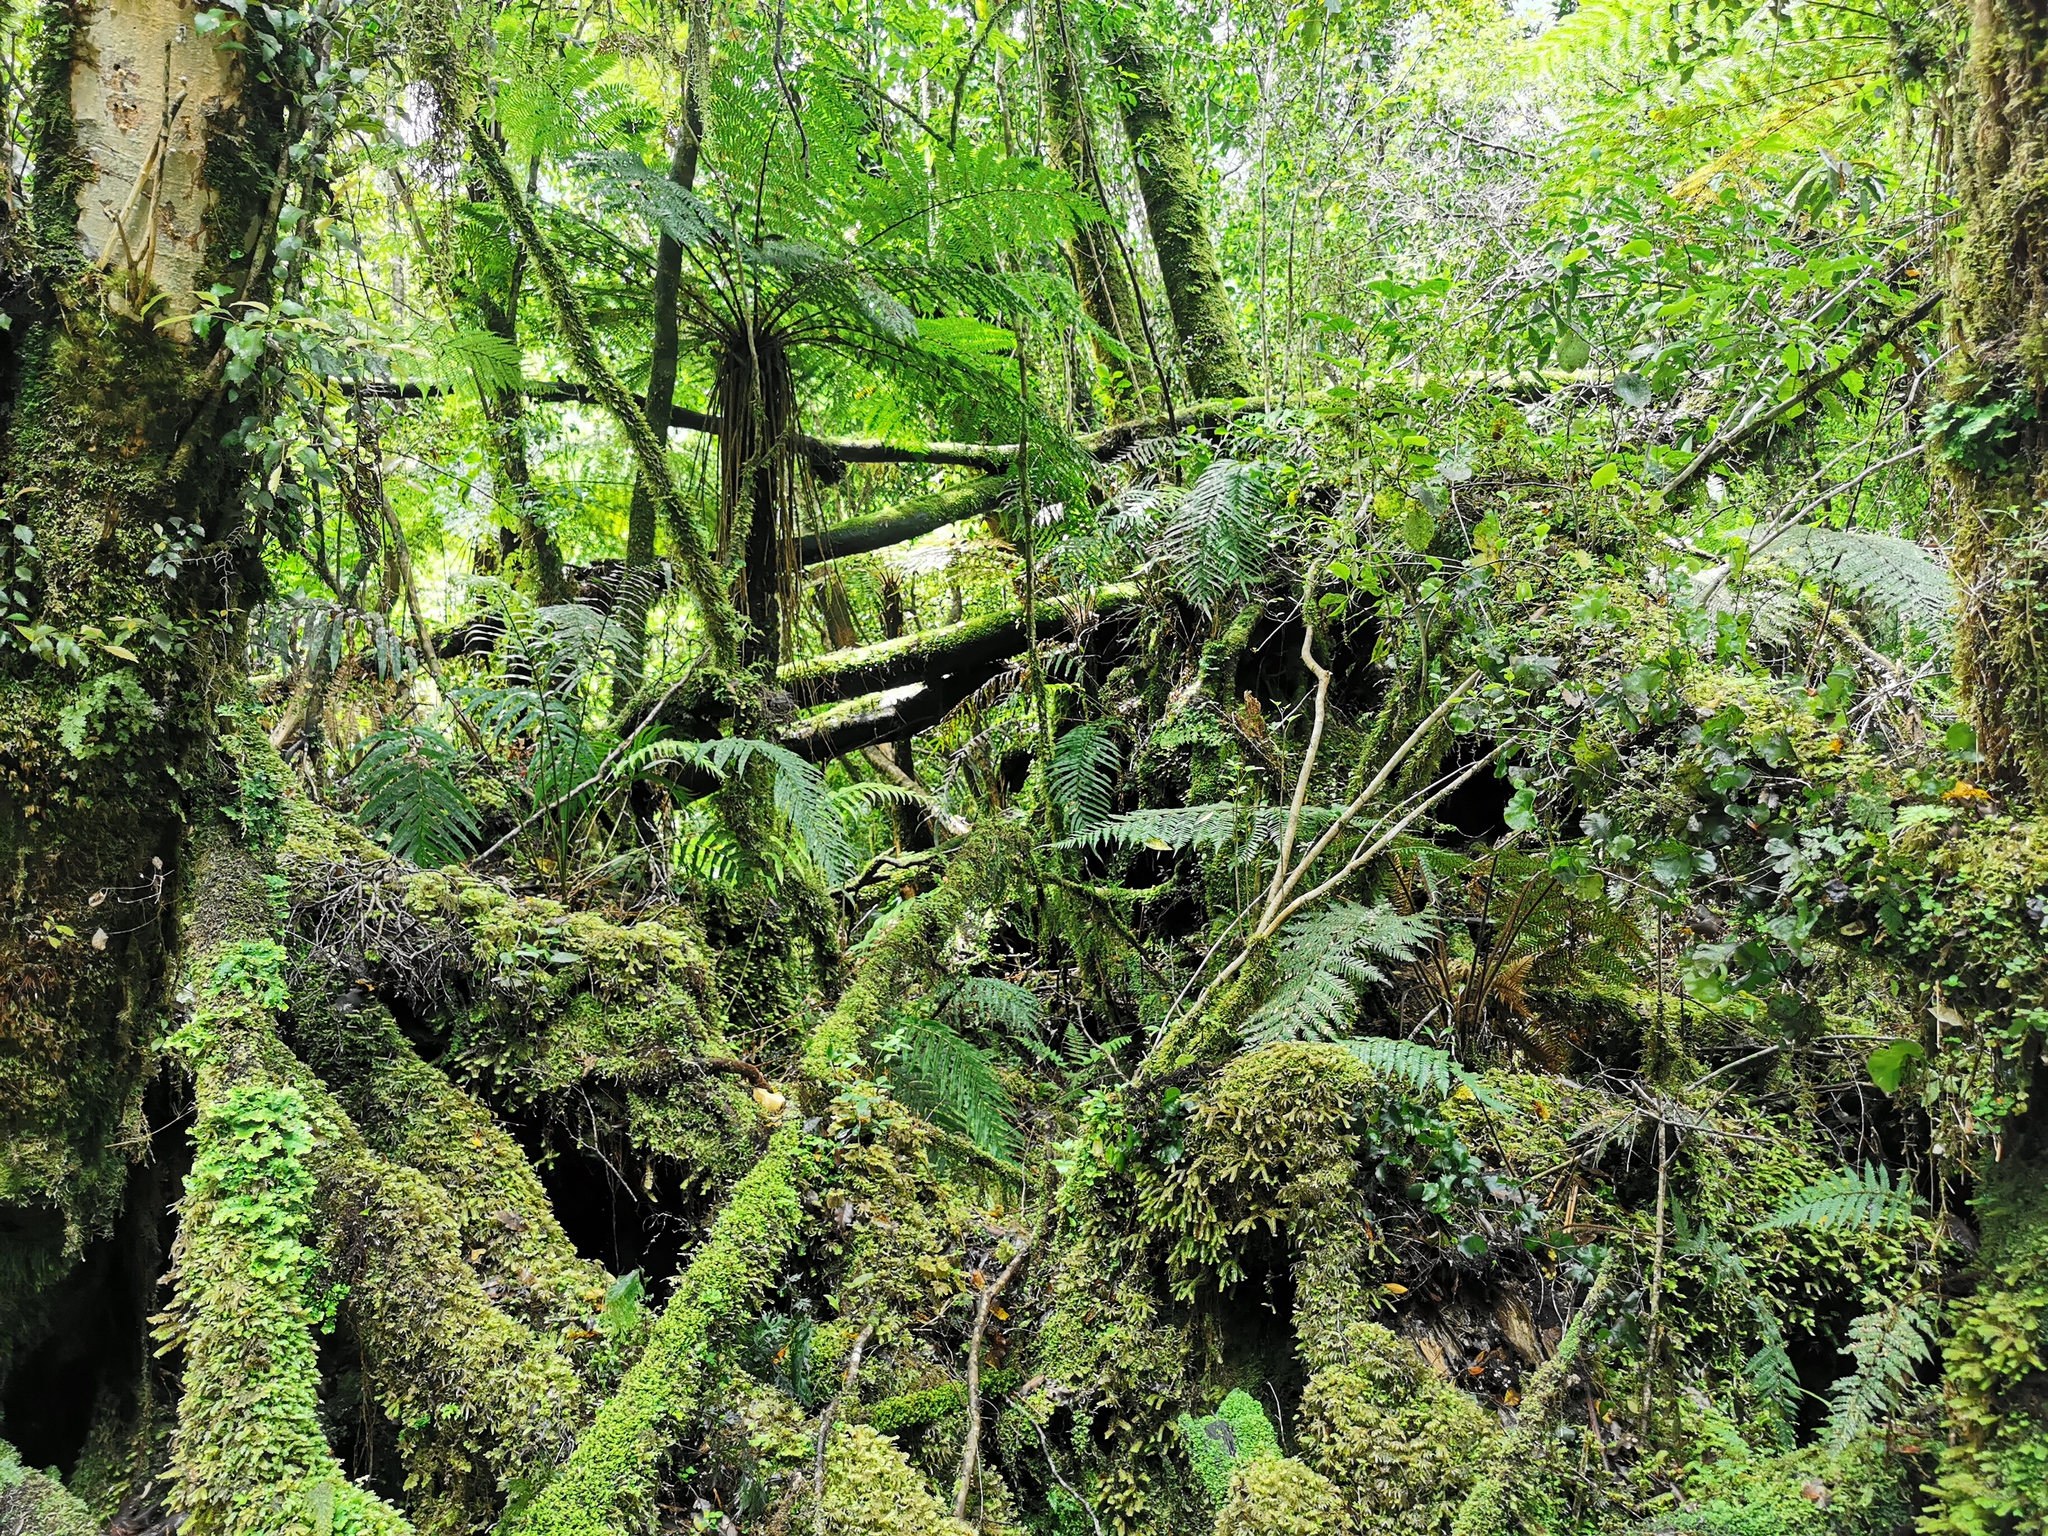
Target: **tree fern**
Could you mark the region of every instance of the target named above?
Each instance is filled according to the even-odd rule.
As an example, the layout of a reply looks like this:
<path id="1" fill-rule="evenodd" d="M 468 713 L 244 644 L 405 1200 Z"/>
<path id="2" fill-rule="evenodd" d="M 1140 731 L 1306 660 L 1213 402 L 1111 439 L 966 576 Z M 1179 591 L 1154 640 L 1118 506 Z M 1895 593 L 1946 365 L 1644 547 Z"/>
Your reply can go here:
<path id="1" fill-rule="evenodd" d="M 1827 1430 L 1830 1446 L 1838 1451 L 1854 1439 L 1898 1416 L 1915 1386 L 1919 1369 L 1933 1357 L 1935 1343 L 1936 1303 L 1926 1296 L 1907 1296 L 1881 1310 L 1860 1316 L 1849 1327 L 1849 1348 L 1856 1370 L 1833 1385 Z"/>
<path id="2" fill-rule="evenodd" d="M 1014 1156 L 1017 1140 L 1011 1100 L 988 1055 L 945 1024 L 934 1020 L 906 1020 L 881 1047 L 892 1058 L 888 1073 L 891 1087 L 905 1104 L 943 1126 L 961 1132 L 990 1155 L 1007 1160 Z"/>
<path id="3" fill-rule="evenodd" d="M 1069 827 L 1078 832 L 1100 825 L 1110 817 L 1115 780 L 1120 764 L 1120 752 L 1109 722 L 1097 721 L 1075 726 L 1057 739 L 1049 769 L 1052 794 L 1065 813 Z"/>
<path id="4" fill-rule="evenodd" d="M 1947 618 L 1954 589 L 1943 563 L 1919 545 L 1897 536 L 1854 529 L 1838 529 L 1799 525 L 1785 529 L 1770 545 L 1770 552 L 1812 580 L 1829 581 L 1868 604 L 1898 617 L 1925 625 L 1936 625 Z"/>
<path id="5" fill-rule="evenodd" d="M 1418 946 L 1435 932 L 1427 917 L 1403 914 L 1386 905 L 1367 907 L 1352 901 L 1336 901 L 1290 923 L 1278 935 L 1277 970 L 1280 979 L 1268 1000 L 1247 1020 L 1241 1031 L 1248 1046 L 1293 1039 L 1336 1039 L 1347 1030 L 1356 1015 L 1359 987 L 1387 980 L 1372 959 L 1412 960 Z"/>
<path id="6" fill-rule="evenodd" d="M 1910 1222 L 1918 1202 L 1907 1184 L 1894 1184 L 1889 1170 L 1873 1163 L 1861 1169 L 1843 1169 L 1805 1188 L 1759 1224 L 1753 1230 L 1796 1228 L 1883 1230 Z"/>
<path id="7" fill-rule="evenodd" d="M 387 843 L 394 855 L 428 868 L 461 862 L 476 846 L 480 827 L 473 807 L 453 775 L 462 755 L 438 733 L 427 727 L 409 726 L 380 731 L 371 737 L 350 778 L 365 797 L 357 813 L 359 821 Z"/>

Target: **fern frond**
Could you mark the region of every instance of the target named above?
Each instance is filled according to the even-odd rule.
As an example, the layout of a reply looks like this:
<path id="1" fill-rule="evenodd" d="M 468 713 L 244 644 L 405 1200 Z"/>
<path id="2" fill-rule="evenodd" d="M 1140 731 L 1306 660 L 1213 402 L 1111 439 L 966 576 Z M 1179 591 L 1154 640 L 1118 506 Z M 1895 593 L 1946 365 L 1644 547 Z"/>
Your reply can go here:
<path id="1" fill-rule="evenodd" d="M 905 1022 L 891 1039 L 894 1059 L 888 1072 L 892 1088 L 906 1105 L 948 1128 L 959 1131 L 992 1156 L 1006 1160 L 1013 1158 L 1017 1142 L 1012 1102 L 986 1053 L 940 1022 L 913 1018 Z"/>
<path id="2" fill-rule="evenodd" d="M 1226 802 L 1176 808 L 1147 808 L 1110 817 L 1086 831 L 1066 839 L 1056 846 L 1064 848 L 1086 848 L 1112 845 L 1126 847 L 1177 851 L 1188 849 L 1211 852 L 1224 846 L 1236 831 L 1239 808 Z"/>
<path id="3" fill-rule="evenodd" d="M 1949 574 L 1938 558 L 1911 541 L 1888 534 L 1802 525 L 1786 529 L 1771 545 L 1771 552 L 1810 579 L 1832 582 L 1867 603 L 1890 614 L 1924 624 L 1940 623 L 1948 616 L 1953 590 Z"/>
<path id="4" fill-rule="evenodd" d="M 1026 988 L 999 978 L 968 976 L 951 983 L 933 999 L 943 1012 L 975 1017 L 1010 1034 L 1035 1034 L 1044 1021 L 1047 1011 L 1043 1002 Z"/>
<path id="5" fill-rule="evenodd" d="M 365 796 L 357 818 L 389 846 L 394 855 L 425 867 L 439 867 L 466 859 L 478 840 L 479 825 L 474 809 L 453 775 L 462 755 L 438 733 L 426 727 L 404 727 L 376 732 L 350 778 Z"/>
<path id="6" fill-rule="evenodd" d="M 1894 1184 L 1889 1169 L 1871 1163 L 1860 1169 L 1844 1169 L 1805 1188 L 1752 1230 L 1796 1228 L 1884 1230 L 1910 1222 L 1918 1202 L 1908 1184 Z"/>
<path id="7" fill-rule="evenodd" d="M 1849 1352 L 1856 1363 L 1853 1373 L 1833 1385 L 1828 1426 L 1829 1444 L 1838 1451 L 1862 1434 L 1880 1427 L 1899 1413 L 1917 1380 L 1919 1369 L 1933 1358 L 1935 1347 L 1936 1304 L 1922 1295 L 1901 1298 L 1885 1309 L 1858 1317 L 1849 1327 Z"/>
<path id="8" fill-rule="evenodd" d="M 1338 900 L 1292 922 L 1281 930 L 1275 962 L 1279 980 L 1269 999 L 1245 1021 L 1241 1032 L 1248 1046 L 1292 1039 L 1335 1039 L 1352 1023 L 1358 1008 L 1358 990 L 1370 982 L 1384 982 L 1386 978 L 1371 962 L 1372 958 L 1409 961 L 1420 944 L 1435 933 L 1434 924 L 1427 917 L 1403 914 L 1386 905 L 1370 906 Z"/>
<path id="9" fill-rule="evenodd" d="M 1119 748 L 1108 721 L 1097 721 L 1075 726 L 1057 739 L 1048 772 L 1053 795 L 1066 813 L 1069 826 L 1079 832 L 1100 825 L 1110 817 L 1115 780 L 1121 761 Z"/>

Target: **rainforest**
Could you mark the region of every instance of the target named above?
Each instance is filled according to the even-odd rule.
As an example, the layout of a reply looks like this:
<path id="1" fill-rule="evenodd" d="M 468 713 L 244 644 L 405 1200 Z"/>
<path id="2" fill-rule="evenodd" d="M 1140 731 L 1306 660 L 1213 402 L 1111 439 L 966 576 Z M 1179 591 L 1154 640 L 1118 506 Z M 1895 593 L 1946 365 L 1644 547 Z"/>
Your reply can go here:
<path id="1" fill-rule="evenodd" d="M 0 1536 L 2048 1536 L 2048 11 L 2020 0 L 0 0 Z"/>

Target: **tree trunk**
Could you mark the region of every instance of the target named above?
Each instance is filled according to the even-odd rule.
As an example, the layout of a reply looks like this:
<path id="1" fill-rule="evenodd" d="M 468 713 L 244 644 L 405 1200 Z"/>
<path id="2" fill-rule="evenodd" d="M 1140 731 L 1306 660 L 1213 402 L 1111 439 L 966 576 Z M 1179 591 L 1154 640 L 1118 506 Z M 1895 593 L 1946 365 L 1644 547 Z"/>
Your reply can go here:
<path id="1" fill-rule="evenodd" d="M 1087 316 L 1122 347 L 1124 356 L 1112 356 L 1098 337 L 1091 348 L 1099 371 L 1109 379 L 1115 421 L 1159 409 L 1158 387 L 1146 355 L 1146 336 L 1137 300 L 1110 217 L 1093 143 L 1092 121 L 1075 70 L 1067 21 L 1061 7 L 1046 36 L 1047 107 L 1053 162 L 1066 171 L 1082 194 L 1104 200 L 1105 221 L 1078 226 L 1066 252 Z"/>
<path id="2" fill-rule="evenodd" d="M 1960 183 L 1967 218 L 1951 266 L 1948 313 L 1958 350 L 1950 370 L 1950 395 L 1973 411 L 1998 412 L 1998 441 L 1949 466 L 1956 497 L 1954 564 L 1963 596 L 1955 667 L 1991 777 L 2025 778 L 2037 792 L 2048 789 L 2048 557 L 2048 519 L 2038 510 L 2048 490 L 2048 422 L 2039 415 L 2048 394 L 2048 187 L 2040 169 L 2048 157 L 2048 12 L 2013 0 L 1975 0 L 1969 78 L 1973 99 L 1960 146 Z"/>
<path id="3" fill-rule="evenodd" d="M 246 517 L 242 455 L 221 445 L 227 431 L 260 427 L 267 403 L 257 381 L 232 382 L 220 331 L 158 320 L 192 313 L 211 284 L 225 284 L 230 299 L 269 299 L 267 272 L 283 194 L 284 144 L 302 125 L 273 89 L 244 79 L 241 54 L 193 33 L 191 8 L 169 0 L 127 0 L 48 12 L 26 117 L 35 125 L 33 196 L 6 233 L 11 250 L 38 263 L 5 299 L 12 325 L 0 338 L 0 396 L 5 406 L 0 576 L 24 622 L 0 629 L 0 854 L 8 912 L 0 946 L 0 1203 L 28 1240 L 11 1238 L 0 1284 L 0 1379 L 47 1333 L 46 1299 L 62 1294 L 86 1243 L 110 1233 L 131 1165 L 150 1156 L 143 1101 L 178 936 L 173 916 L 187 870 L 189 831 L 228 812 L 260 835 L 280 787 L 226 759 L 215 734 L 234 711 L 243 664 L 244 607 L 261 582 L 262 529 Z"/>
<path id="4" fill-rule="evenodd" d="M 721 359 L 715 388 L 723 427 L 719 440 L 721 480 L 721 519 L 727 539 L 744 530 L 744 590 L 748 634 L 741 651 L 743 662 L 762 665 L 771 677 L 782 650 L 784 600 L 796 569 L 793 488 L 795 421 L 795 387 L 788 356 L 772 335 L 760 334 L 729 348 Z"/>
<path id="5" fill-rule="evenodd" d="M 2048 792 L 2048 524 L 2040 509 L 2048 483 L 2048 221 L 2048 12 L 2014 0 L 1974 0 L 1971 19 L 1970 104 L 1958 154 L 1965 221 L 1950 264 L 1948 317 L 1957 349 L 1949 370 L 1949 397 L 1967 411 L 1995 413 L 1976 451 L 1946 451 L 1955 507 L 1954 566 L 1962 599 L 1954 672 L 1976 728 L 1986 776 Z M 1943 1357 L 1950 1435 L 1921 1529 L 1946 1533 L 2038 1529 L 2048 1445 L 2048 1397 L 2040 1364 L 2048 1302 L 2043 1266 L 2048 1260 L 2048 1135 L 2039 1105 L 2048 1077 L 2036 1071 L 2030 1110 L 2006 1126 L 1996 1160 L 1981 1155 L 1975 1293 L 1957 1308 Z"/>
<path id="6" fill-rule="evenodd" d="M 627 575 L 621 588 L 620 621 L 626 632 L 626 649 L 614 685 L 614 711 L 623 712 L 642 682 L 647 615 L 654 583 L 631 573 L 653 566 L 659 507 L 640 476 L 636 475 L 630 504 L 625 557 Z M 652 343 L 646 399 L 647 420 L 665 445 L 673 410 L 680 354 L 678 302 L 682 259 L 682 245 L 663 231 L 658 238 L 652 293 Z M 702 137 L 700 80 L 708 22 L 702 7 L 691 6 L 684 76 L 682 120 L 669 171 L 670 181 L 687 191 L 694 187 Z"/>
<path id="7" fill-rule="evenodd" d="M 1203 204 L 1200 172 L 1170 87 L 1165 58 L 1134 25 L 1103 37 L 1104 60 L 1116 71 L 1122 115 L 1189 385 L 1198 399 L 1248 395 L 1250 374 L 1237 332 L 1232 302 L 1224 284 Z"/>

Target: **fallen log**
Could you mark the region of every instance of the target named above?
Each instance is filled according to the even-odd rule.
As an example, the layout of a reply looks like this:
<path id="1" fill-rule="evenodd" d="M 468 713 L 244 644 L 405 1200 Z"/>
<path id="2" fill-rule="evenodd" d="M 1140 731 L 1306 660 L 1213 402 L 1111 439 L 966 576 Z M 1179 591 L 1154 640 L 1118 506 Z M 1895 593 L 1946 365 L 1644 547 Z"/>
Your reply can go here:
<path id="1" fill-rule="evenodd" d="M 872 645 L 837 651 L 778 669 L 777 682 L 801 703 L 815 704 L 884 692 L 915 682 L 931 685 L 940 679 L 978 670 L 985 676 L 990 664 L 1015 655 L 1027 647 L 1030 627 L 1021 605 L 1001 612 L 979 616 Z M 1140 599 L 1137 583 L 1127 582 L 1099 588 L 1086 596 L 1088 610 L 1104 618 L 1135 606 Z M 1050 599 L 1039 602 L 1036 621 L 1041 633 L 1049 634 L 1069 628 L 1072 615 L 1064 603 Z"/>

